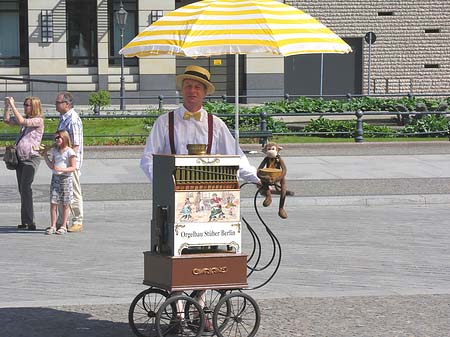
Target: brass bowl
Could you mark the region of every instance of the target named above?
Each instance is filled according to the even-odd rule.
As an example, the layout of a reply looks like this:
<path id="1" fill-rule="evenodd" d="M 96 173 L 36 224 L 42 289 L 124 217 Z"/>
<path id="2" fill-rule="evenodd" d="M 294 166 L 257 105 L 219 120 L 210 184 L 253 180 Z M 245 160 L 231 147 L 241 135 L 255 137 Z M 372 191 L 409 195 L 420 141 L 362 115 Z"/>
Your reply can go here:
<path id="1" fill-rule="evenodd" d="M 270 178 L 275 178 L 275 179 L 280 177 L 282 173 L 282 171 L 281 169 L 271 168 L 263 168 L 258 170 L 262 175 L 272 177 Z"/>
<path id="2" fill-rule="evenodd" d="M 187 148 L 189 156 L 190 155 L 204 155 L 206 154 L 207 144 L 187 144 Z"/>

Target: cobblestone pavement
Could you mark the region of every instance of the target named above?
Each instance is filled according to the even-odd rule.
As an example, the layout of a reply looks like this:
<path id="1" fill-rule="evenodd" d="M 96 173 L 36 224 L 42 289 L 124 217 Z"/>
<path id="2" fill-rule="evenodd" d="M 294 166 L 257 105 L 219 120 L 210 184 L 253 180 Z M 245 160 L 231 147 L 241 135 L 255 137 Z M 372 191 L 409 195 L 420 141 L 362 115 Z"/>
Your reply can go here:
<path id="1" fill-rule="evenodd" d="M 282 264 L 275 278 L 262 289 L 245 291 L 256 299 L 262 310 L 261 328 L 256 336 L 386 336 L 443 337 L 448 335 L 450 320 L 450 259 L 450 232 L 447 227 L 448 205 L 433 204 L 428 206 L 406 205 L 378 206 L 344 206 L 286 207 L 290 216 L 286 221 L 280 221 L 271 207 L 261 210 L 262 214 L 282 244 L 283 252 Z M 75 336 L 132 336 L 127 324 L 127 311 L 132 299 L 146 287 L 141 284 L 143 270 L 142 253 L 148 246 L 148 211 L 144 210 L 145 202 L 135 202 L 136 211 L 130 210 L 130 203 L 123 204 L 117 203 L 98 207 L 98 203 L 87 203 L 87 225 L 84 232 L 61 237 L 44 235 L 41 229 L 35 232 L 18 231 L 12 226 L 0 226 L 1 253 L 0 280 L 0 336 L 70 337 Z M 267 261 L 270 244 L 251 214 L 251 208 L 245 208 L 246 219 L 260 233 L 265 251 L 262 258 Z M 268 274 L 251 275 L 249 282 L 252 287 L 265 280 Z M 2 213 L 2 220 L 12 224 L 16 213 Z M 41 213 L 37 215 L 44 224 L 49 215 Z M 250 247 L 249 235 L 244 232 L 245 242 L 244 247 Z"/>
<path id="2" fill-rule="evenodd" d="M 289 183 L 300 194 L 287 200 L 288 220 L 280 220 L 276 214 L 276 198 L 273 206 L 259 210 L 281 243 L 283 258 L 278 274 L 262 289 L 245 291 L 256 299 L 261 309 L 262 318 L 257 337 L 307 336 L 322 337 L 445 337 L 450 335 L 450 231 L 448 224 L 450 197 L 450 146 L 442 142 L 437 144 L 369 145 L 306 145 L 292 147 L 284 153 L 292 166 Z M 16 230 L 19 208 L 14 177 L 3 169 L 0 174 L 0 337 L 106 337 L 133 336 L 127 322 L 128 308 L 133 298 L 142 290 L 143 259 L 142 252 L 148 250 L 151 195 L 144 177 L 139 176 L 136 164 L 141 148 L 87 150 L 86 163 L 91 169 L 84 174 L 86 195 L 84 232 L 61 237 L 44 235 L 43 230 L 50 221 L 46 193 L 49 177 L 42 167 L 36 182 L 38 231 L 34 232 Z M 242 213 L 261 235 L 264 249 L 263 262 L 270 258 L 271 244 L 252 212 L 251 188 L 244 193 Z M 252 275 L 248 283 L 253 286 L 263 282 L 271 270 L 264 273 Z M 248 233 L 244 232 L 244 250 L 248 250 L 251 245 Z M 258 162 L 261 157 L 250 155 L 252 162 Z M 356 185 L 362 193 L 354 193 Z"/>
<path id="3" fill-rule="evenodd" d="M 417 295 L 413 296 L 389 296 L 314 298 L 308 297 L 258 301 L 261 311 L 262 320 L 257 337 L 315 337 L 319 336 L 340 337 L 394 337 L 446 337 L 450 328 L 450 295 Z M 131 337 L 135 336 L 129 327 L 127 318 L 128 304 L 112 304 L 105 305 L 67 306 L 39 308 L 10 308 L 0 309 L 1 336 L 28 337 Z"/>
<path id="4" fill-rule="evenodd" d="M 437 202 L 436 194 L 445 202 L 450 201 L 450 147 L 446 141 L 419 143 L 373 143 L 357 144 L 353 143 L 333 144 L 287 144 L 282 153 L 288 166 L 287 180 L 289 189 L 295 192 L 297 197 L 305 198 L 301 203 L 316 204 L 342 204 L 347 201 L 351 204 L 369 204 L 373 196 L 390 196 L 388 203 L 397 198 L 420 203 Z M 150 200 L 152 193 L 151 186 L 147 182 L 146 178 L 139 168 L 139 158 L 142 152 L 142 147 L 94 147 L 86 149 L 82 178 L 84 200 L 92 201 Z M 13 171 L 2 170 L 0 174 L 0 209 L 17 206 L 20 202 Z M 47 202 L 51 171 L 42 163 L 38 171 L 33 185 L 35 202 Z M 262 158 L 259 145 L 243 145 L 252 164 L 258 166 Z M 242 193 L 243 197 L 250 197 L 252 190 L 244 189 Z M 362 197 L 357 199 L 351 197 Z"/>

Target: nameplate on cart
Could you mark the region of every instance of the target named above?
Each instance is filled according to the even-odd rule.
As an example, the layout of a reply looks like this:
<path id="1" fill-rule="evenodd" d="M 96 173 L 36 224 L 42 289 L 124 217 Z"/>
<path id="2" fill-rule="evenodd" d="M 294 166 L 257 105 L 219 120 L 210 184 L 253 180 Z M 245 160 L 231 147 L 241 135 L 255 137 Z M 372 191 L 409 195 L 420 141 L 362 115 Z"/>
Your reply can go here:
<path id="1" fill-rule="evenodd" d="M 232 223 L 214 223 L 209 222 L 205 223 L 176 223 L 174 227 L 174 255 L 181 255 L 183 250 L 197 247 L 220 246 L 230 246 L 237 252 L 241 252 L 241 239 L 242 235 L 240 222 Z"/>
<path id="2" fill-rule="evenodd" d="M 243 254 L 224 253 L 204 254 L 190 254 L 179 256 L 165 256 L 150 252 L 144 252 L 144 284 L 159 287 L 168 290 L 169 292 L 174 291 L 190 289 L 205 289 L 209 288 L 222 289 L 235 289 L 247 286 L 247 256 Z"/>

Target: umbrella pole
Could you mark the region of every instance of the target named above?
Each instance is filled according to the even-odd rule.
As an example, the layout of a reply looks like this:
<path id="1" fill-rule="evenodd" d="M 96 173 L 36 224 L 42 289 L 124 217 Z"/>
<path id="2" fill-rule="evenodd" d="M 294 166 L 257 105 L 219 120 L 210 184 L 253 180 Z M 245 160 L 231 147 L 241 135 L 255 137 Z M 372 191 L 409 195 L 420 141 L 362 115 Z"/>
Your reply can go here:
<path id="1" fill-rule="evenodd" d="M 239 154 L 239 62 L 239 54 L 235 54 L 235 143 L 236 149 L 235 147 L 236 154 Z"/>
<path id="2" fill-rule="evenodd" d="M 323 80 L 324 64 L 324 55 L 322 52 L 321 56 L 320 71 L 320 97 L 324 96 L 323 95 Z"/>

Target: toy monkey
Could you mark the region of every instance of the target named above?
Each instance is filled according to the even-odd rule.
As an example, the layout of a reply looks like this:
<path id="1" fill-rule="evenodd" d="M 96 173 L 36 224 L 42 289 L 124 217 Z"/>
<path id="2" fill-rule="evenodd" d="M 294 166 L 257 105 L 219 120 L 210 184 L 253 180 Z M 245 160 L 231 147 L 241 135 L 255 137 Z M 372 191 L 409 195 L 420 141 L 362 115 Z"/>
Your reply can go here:
<path id="1" fill-rule="evenodd" d="M 262 189 L 261 193 L 266 196 L 263 203 L 263 207 L 267 207 L 271 204 L 272 200 L 270 185 L 274 185 L 276 190 L 280 195 L 279 210 L 278 215 L 285 220 L 287 216 L 284 206 L 286 195 L 286 182 L 285 178 L 287 171 L 286 165 L 285 164 L 279 153 L 282 149 L 282 147 L 275 143 L 267 143 L 262 151 L 266 156 L 258 167 L 257 176 L 261 179 L 262 185 Z M 270 175 L 263 171 L 264 168 L 269 168 L 282 170 L 280 174 L 275 176 Z"/>

